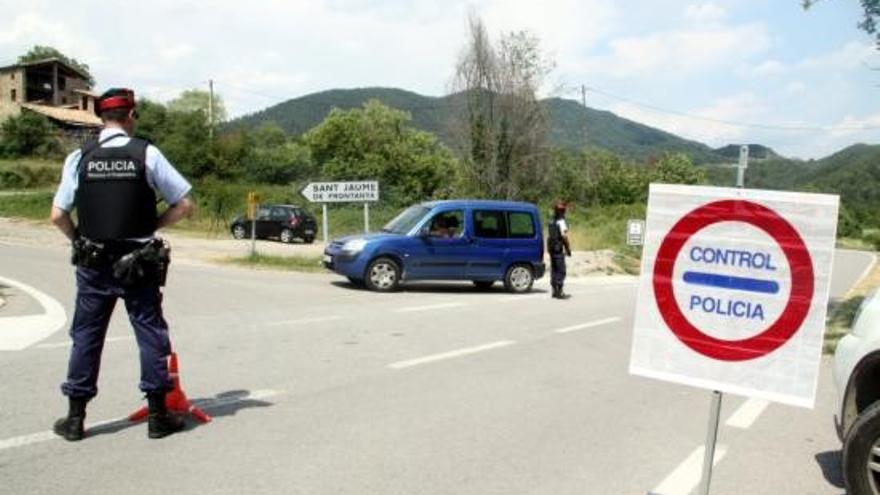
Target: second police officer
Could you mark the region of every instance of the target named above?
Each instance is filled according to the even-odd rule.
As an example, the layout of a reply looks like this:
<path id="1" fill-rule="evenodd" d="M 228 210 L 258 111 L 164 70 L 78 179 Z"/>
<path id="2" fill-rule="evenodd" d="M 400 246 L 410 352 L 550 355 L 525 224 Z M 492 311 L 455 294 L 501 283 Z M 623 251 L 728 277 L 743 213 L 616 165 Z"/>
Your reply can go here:
<path id="1" fill-rule="evenodd" d="M 157 230 L 174 224 L 191 213 L 194 204 L 189 197 L 191 186 L 154 145 L 132 136 L 137 115 L 134 92 L 127 89 L 110 89 L 97 99 L 95 110 L 104 125 L 97 139 L 70 154 L 65 161 L 60 184 L 53 201 L 51 221 L 74 244 L 73 261 L 76 266 L 76 303 L 70 334 L 73 344 L 69 359 L 67 377 L 60 389 L 70 402 L 67 416 L 55 422 L 54 432 L 70 441 L 83 439 L 87 403 L 98 394 L 97 384 L 103 346 L 111 314 L 118 299 L 123 299 L 139 347 L 140 365 L 140 390 L 146 394 L 148 402 L 148 438 L 161 438 L 184 428 L 183 419 L 169 413 L 165 405 L 165 394 L 173 388 L 167 364 L 171 349 L 167 324 L 163 315 L 161 288 L 169 261 L 167 244 L 154 236 Z M 160 214 L 157 210 L 157 194 L 169 207 Z M 79 225 L 74 225 L 71 214 L 75 209 Z"/>
<path id="2" fill-rule="evenodd" d="M 551 275 L 550 279 L 552 290 L 552 297 L 559 299 L 568 299 L 570 296 L 563 291 L 563 287 L 566 276 L 566 256 L 571 256 L 571 250 L 568 237 L 568 227 L 565 218 L 567 206 L 565 202 L 560 200 L 555 203 L 553 209 L 553 215 L 548 226 L 548 231 L 547 246 L 551 261 Z"/>

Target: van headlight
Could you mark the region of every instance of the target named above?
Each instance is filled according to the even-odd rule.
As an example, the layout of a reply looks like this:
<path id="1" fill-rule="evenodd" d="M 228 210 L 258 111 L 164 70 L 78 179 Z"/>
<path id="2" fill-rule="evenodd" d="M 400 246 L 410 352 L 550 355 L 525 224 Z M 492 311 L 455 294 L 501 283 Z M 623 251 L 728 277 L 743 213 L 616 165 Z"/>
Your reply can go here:
<path id="1" fill-rule="evenodd" d="M 366 239 L 355 239 L 345 242 L 342 248 L 343 251 L 349 254 L 357 254 L 361 252 L 364 248 L 367 243 Z"/>

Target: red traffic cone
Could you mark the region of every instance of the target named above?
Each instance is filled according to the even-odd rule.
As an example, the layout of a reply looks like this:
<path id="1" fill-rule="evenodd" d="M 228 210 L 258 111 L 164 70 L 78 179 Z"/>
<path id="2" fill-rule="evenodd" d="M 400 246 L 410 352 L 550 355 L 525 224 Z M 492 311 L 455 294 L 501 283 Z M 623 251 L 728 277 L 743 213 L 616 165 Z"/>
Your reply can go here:
<path id="1" fill-rule="evenodd" d="M 172 352 L 169 358 L 169 374 L 173 384 L 173 389 L 167 393 L 165 401 L 167 409 L 171 412 L 179 414 L 189 414 L 202 423 L 210 422 L 212 418 L 202 410 L 191 403 L 182 389 L 180 383 L 178 367 L 178 361 L 176 353 Z M 141 421 L 147 417 L 148 413 L 148 407 L 142 407 L 127 417 L 131 421 Z"/>

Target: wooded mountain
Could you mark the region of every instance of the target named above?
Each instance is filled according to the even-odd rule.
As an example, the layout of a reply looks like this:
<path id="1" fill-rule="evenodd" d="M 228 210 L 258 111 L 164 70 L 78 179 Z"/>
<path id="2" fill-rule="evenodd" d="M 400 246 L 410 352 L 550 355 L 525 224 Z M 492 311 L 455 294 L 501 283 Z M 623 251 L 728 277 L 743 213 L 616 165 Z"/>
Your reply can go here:
<path id="1" fill-rule="evenodd" d="M 551 144 L 564 148 L 579 149 L 588 146 L 599 147 L 638 161 L 644 161 L 667 152 L 683 152 L 688 154 L 695 163 L 716 163 L 729 161 L 730 157 L 704 144 L 682 138 L 673 134 L 617 116 L 613 113 L 584 107 L 576 101 L 558 98 L 550 98 L 542 101 L 549 118 L 549 134 Z M 414 127 L 433 133 L 449 146 L 454 148 L 456 144 L 452 124 L 454 115 L 463 108 L 464 101 L 461 94 L 438 97 L 428 97 L 404 90 L 389 88 L 365 88 L 361 89 L 339 89 L 320 92 L 289 100 L 230 122 L 229 127 L 255 127 L 266 122 L 274 122 L 287 132 L 294 135 L 302 134 L 321 122 L 333 108 L 348 109 L 360 107 L 368 100 L 375 99 L 387 105 L 410 113 Z"/>
<path id="2" fill-rule="evenodd" d="M 703 144 L 602 111 L 584 107 L 576 101 L 550 97 L 542 102 L 548 112 L 550 143 L 563 148 L 580 149 L 586 146 L 599 147 L 643 164 L 667 152 L 684 152 L 694 163 L 706 166 L 710 184 L 732 187 L 735 183 L 735 170 L 718 164 L 735 164 L 739 155 L 739 145 L 730 145 L 715 149 Z M 746 177 L 746 187 L 763 189 L 809 191 L 840 194 L 845 206 L 861 224 L 876 225 L 880 216 L 880 145 L 854 145 L 820 160 L 798 160 L 781 157 L 771 149 L 758 144 L 750 144 L 750 162 Z M 227 128 L 243 127 L 251 128 L 267 122 L 275 122 L 290 134 L 299 135 L 319 124 L 333 108 L 348 109 L 360 107 L 368 100 L 376 99 L 388 106 L 409 112 L 416 128 L 433 133 L 453 149 L 456 145 L 452 124 L 454 115 L 464 107 L 463 95 L 457 94 L 441 97 L 429 97 L 390 87 L 324 91 L 293 99 L 226 123 Z"/>

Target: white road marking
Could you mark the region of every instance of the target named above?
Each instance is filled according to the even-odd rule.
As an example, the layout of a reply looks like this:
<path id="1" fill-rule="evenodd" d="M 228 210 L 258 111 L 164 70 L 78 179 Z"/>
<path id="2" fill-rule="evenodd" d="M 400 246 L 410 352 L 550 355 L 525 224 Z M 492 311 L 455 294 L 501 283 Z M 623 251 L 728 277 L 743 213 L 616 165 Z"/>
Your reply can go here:
<path id="1" fill-rule="evenodd" d="M 612 323 L 620 321 L 622 319 L 619 317 L 611 317 L 607 318 L 585 323 L 562 328 L 555 330 L 556 333 L 567 333 L 580 330 L 594 327 Z"/>
<path id="2" fill-rule="evenodd" d="M 28 315 L 0 318 L 0 351 L 9 350 L 23 350 L 44 339 L 58 330 L 64 325 L 67 319 L 63 306 L 56 300 L 44 293 L 28 285 L 8 278 L 0 277 L 0 284 L 16 288 L 26 293 L 37 301 L 42 307 L 45 313 L 34 315 Z"/>
<path id="3" fill-rule="evenodd" d="M 72 342 L 59 342 L 39 344 L 34 347 L 36 348 L 42 349 L 63 348 L 67 348 L 72 347 Z M 105 343 L 112 343 L 116 342 L 131 341 L 136 339 L 132 336 L 121 336 L 119 337 L 109 337 L 105 339 Z"/>
<path id="4" fill-rule="evenodd" d="M 649 493 L 652 495 L 688 495 L 701 482 L 702 469 L 704 458 L 705 446 L 700 446 L 693 451 L 678 467 L 653 490 Z M 723 458 L 726 453 L 727 447 L 724 445 L 716 445 L 715 453 L 713 461 L 713 466 L 718 464 Z"/>
<path id="5" fill-rule="evenodd" d="M 267 324 L 269 326 L 294 325 L 300 324 L 317 323 L 323 322 L 334 321 L 344 319 L 344 317 L 336 315 L 330 316 L 305 318 L 272 322 Z"/>
<path id="6" fill-rule="evenodd" d="M 871 257 L 871 261 L 869 264 L 856 281 L 853 285 L 853 288 L 860 283 L 864 278 L 868 276 L 871 271 L 872 271 L 878 260 L 876 254 L 872 253 L 865 253 Z"/>
<path id="7" fill-rule="evenodd" d="M 390 364 L 386 367 L 394 369 L 401 369 L 448 359 L 474 354 L 481 352 L 508 346 L 516 344 L 516 341 L 500 341 L 474 347 L 466 348 L 404 361 Z"/>
<path id="8" fill-rule="evenodd" d="M 725 423 L 726 426 L 742 429 L 747 429 L 753 425 L 758 418 L 769 405 L 769 401 L 753 398 L 749 398 L 731 415 Z"/>
<path id="9" fill-rule="evenodd" d="M 465 306 L 467 304 L 460 302 L 455 302 L 453 303 L 445 303 L 430 305 L 418 306 L 414 306 L 397 309 L 395 312 L 398 313 L 406 313 L 413 312 L 426 311 L 438 309 L 445 309 L 449 308 Z"/>
<path id="10" fill-rule="evenodd" d="M 544 293 L 536 293 L 532 294 L 520 295 L 513 294 L 509 294 L 505 296 L 494 299 L 498 302 L 506 303 L 521 302 L 525 300 L 528 300 L 540 298 L 549 298 L 549 295 Z"/>
<path id="11" fill-rule="evenodd" d="M 283 394 L 283 391 L 273 390 L 257 390 L 244 396 L 226 397 L 193 401 L 197 405 L 203 409 L 208 410 L 228 405 L 247 400 L 260 400 Z M 61 438 L 51 431 L 46 431 L 38 433 L 25 435 L 14 437 L 0 441 L 0 451 L 8 449 L 27 446 Z M 125 426 L 132 423 L 126 418 L 118 418 L 120 419 L 107 420 L 86 424 L 86 440 L 88 437 L 89 431 L 98 428 L 110 426 Z"/>

